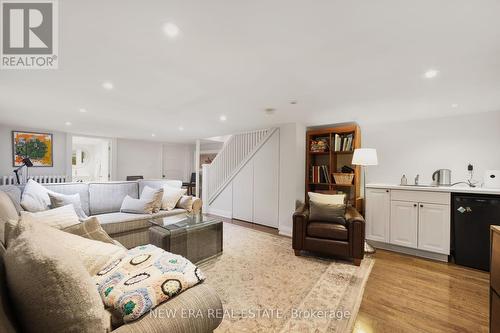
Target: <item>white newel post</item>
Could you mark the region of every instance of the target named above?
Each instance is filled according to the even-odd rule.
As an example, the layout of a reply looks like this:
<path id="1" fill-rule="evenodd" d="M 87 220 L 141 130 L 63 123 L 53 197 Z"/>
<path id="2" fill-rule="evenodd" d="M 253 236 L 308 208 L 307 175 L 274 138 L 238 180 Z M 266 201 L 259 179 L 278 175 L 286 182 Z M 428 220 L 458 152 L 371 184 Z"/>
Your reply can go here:
<path id="1" fill-rule="evenodd" d="M 202 167 L 202 210 L 204 213 L 208 213 L 208 208 L 209 204 L 208 199 L 209 201 L 209 195 L 208 185 L 210 180 L 209 179 L 209 165 L 207 164 L 203 164 Z"/>

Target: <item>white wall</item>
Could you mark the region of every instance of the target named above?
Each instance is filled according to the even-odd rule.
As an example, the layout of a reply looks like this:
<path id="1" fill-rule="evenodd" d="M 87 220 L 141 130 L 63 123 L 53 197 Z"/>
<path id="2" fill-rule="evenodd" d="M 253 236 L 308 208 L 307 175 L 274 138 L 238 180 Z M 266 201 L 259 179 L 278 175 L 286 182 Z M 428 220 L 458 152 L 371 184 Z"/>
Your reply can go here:
<path id="1" fill-rule="evenodd" d="M 26 128 L 19 126 L 8 126 L 0 124 L 0 176 L 5 176 L 14 175 L 13 171 L 14 169 L 12 161 L 12 130 L 21 131 L 26 131 L 48 133 L 53 133 L 53 167 L 34 167 L 29 169 L 29 175 L 65 175 L 67 163 L 66 134 L 61 132 L 56 132 L 45 130 Z"/>
<path id="2" fill-rule="evenodd" d="M 305 126 L 294 123 L 280 125 L 280 152 L 279 213 L 279 230 L 280 234 L 291 236 L 293 224 L 292 217 L 296 207 L 296 201 L 304 201 L 305 187 L 304 183 L 305 175 Z"/>
<path id="3" fill-rule="evenodd" d="M 194 154 L 195 146 L 191 144 L 186 144 L 168 143 L 163 145 L 163 169 L 162 174 L 168 179 L 172 179 L 181 180 L 187 182 L 190 180 L 191 174 L 194 170 Z"/>
<path id="4" fill-rule="evenodd" d="M 114 180 L 125 180 L 127 176 L 137 175 L 141 175 L 146 179 L 162 179 L 162 144 L 155 142 L 121 139 L 116 139 L 116 172 L 114 176 Z"/>
<path id="5" fill-rule="evenodd" d="M 447 168 L 452 170 L 452 182 L 464 181 L 467 176 L 467 163 L 473 163 L 475 171 L 475 179 L 482 181 L 484 169 L 500 169 L 500 112 L 490 112 L 470 115 L 459 115 L 451 117 L 372 125 L 371 124 L 361 125 L 363 147 L 371 147 L 376 148 L 378 153 L 379 165 L 367 168 L 367 183 L 399 183 L 402 174 L 406 174 L 408 180 L 411 184 L 416 174 L 420 174 L 421 183 L 430 183 L 433 171 L 440 168 Z"/>
<path id="6" fill-rule="evenodd" d="M 233 187 L 232 183 L 225 188 L 209 207 L 208 210 L 209 213 L 221 216 L 228 218 L 232 218 L 232 207 L 233 193 L 232 191 Z"/>

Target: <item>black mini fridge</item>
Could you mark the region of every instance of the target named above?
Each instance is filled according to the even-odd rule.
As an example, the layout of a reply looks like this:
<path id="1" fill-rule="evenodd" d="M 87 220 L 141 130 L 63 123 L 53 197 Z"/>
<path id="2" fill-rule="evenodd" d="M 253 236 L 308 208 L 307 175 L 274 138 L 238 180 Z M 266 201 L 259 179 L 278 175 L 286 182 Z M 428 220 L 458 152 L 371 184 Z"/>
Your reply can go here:
<path id="1" fill-rule="evenodd" d="M 500 195 L 494 195 L 455 193 L 452 196 L 452 228 L 451 247 L 452 255 L 456 264 L 487 271 L 489 271 L 490 261 L 490 225 L 500 225 Z"/>

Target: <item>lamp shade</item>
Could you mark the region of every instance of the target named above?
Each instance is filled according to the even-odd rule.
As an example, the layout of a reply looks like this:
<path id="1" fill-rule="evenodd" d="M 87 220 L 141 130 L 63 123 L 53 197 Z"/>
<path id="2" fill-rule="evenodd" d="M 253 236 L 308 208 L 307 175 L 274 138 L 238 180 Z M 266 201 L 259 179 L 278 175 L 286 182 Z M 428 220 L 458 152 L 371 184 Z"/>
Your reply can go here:
<path id="1" fill-rule="evenodd" d="M 372 165 L 378 165 L 378 161 L 376 149 L 370 148 L 359 148 L 355 150 L 353 155 L 352 164 L 355 165 L 367 166 Z"/>

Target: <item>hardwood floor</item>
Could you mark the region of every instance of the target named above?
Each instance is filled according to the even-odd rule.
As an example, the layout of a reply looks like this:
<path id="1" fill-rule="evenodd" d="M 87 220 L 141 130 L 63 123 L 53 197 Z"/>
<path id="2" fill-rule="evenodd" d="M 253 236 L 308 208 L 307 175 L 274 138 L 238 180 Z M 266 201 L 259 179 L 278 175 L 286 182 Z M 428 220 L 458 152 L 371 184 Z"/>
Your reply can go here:
<path id="1" fill-rule="evenodd" d="M 368 280 L 354 330 L 355 333 L 390 332 L 488 332 L 489 300 L 489 275 L 484 272 L 455 265 L 433 261 L 387 251 L 378 250 L 375 256 L 376 261 Z"/>
<path id="2" fill-rule="evenodd" d="M 358 333 L 405 332 L 488 332 L 489 303 L 489 277 L 488 273 L 451 264 L 443 263 L 388 251 L 378 250 L 375 256 L 375 263 L 367 283 L 353 332 Z M 241 221 L 223 218 L 224 222 L 238 225 L 274 234 L 279 234 L 276 229 Z"/>

